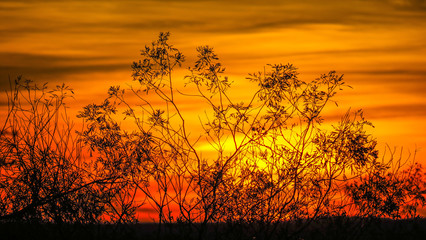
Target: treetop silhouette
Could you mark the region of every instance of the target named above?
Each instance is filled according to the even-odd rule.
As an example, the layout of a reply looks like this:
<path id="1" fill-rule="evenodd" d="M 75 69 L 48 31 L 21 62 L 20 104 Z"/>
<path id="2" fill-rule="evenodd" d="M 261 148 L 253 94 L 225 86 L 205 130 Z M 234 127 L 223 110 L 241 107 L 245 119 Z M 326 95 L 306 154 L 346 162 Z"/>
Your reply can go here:
<path id="1" fill-rule="evenodd" d="M 76 136 L 72 134 L 72 124 L 64 117 L 65 131 L 58 131 L 65 87 L 60 88 L 62 94 L 47 98 L 43 96 L 27 110 L 18 106 L 20 88 L 11 98 L 9 116 L 1 132 L 2 161 L 0 166 L 2 183 L 0 190 L 2 218 L 28 219 L 33 218 L 56 222 L 77 220 L 127 222 L 135 221 L 137 212 L 143 205 L 152 207 L 157 212 L 158 236 L 168 230 L 192 237 L 205 238 L 211 224 L 227 223 L 229 227 L 245 226 L 247 236 L 275 237 L 282 233 L 283 225 L 289 224 L 293 232 L 300 232 L 313 221 L 330 216 L 348 216 L 404 218 L 417 216 L 416 209 L 425 205 L 425 177 L 420 164 L 414 162 L 401 169 L 402 158 L 395 158 L 395 151 L 380 158 L 376 140 L 366 132 L 372 124 L 363 118 L 362 111 L 348 112 L 331 128 L 325 127 L 323 113 L 326 106 L 334 102 L 333 97 L 346 87 L 343 76 L 331 71 L 310 82 L 301 81 L 293 64 L 269 64 L 264 70 L 249 75 L 247 79 L 257 85 L 247 100 L 236 99 L 227 91 L 235 85 L 225 75 L 225 69 L 210 46 L 197 47 L 197 59 L 184 79 L 175 79 L 174 72 L 185 60 L 184 55 L 169 42 L 170 33 L 160 33 L 159 38 L 141 51 L 142 59 L 132 64 L 132 78 L 138 84 L 127 89 L 112 85 L 104 102 L 87 105 L 77 116 L 85 121 L 85 129 Z M 199 127 L 188 120 L 178 99 L 184 97 L 208 107 L 199 116 Z M 94 153 L 94 157 L 82 158 L 80 144 Z M 176 90 L 176 81 L 182 81 L 193 91 Z M 119 119 L 120 114 L 134 125 L 126 129 Z M 207 143 L 213 151 L 203 152 L 198 146 Z M 47 156 L 54 162 L 47 166 Z M 175 223 L 176 229 L 171 230 L 170 223 Z M 290 224 L 303 220 L 296 227 Z M 56 220 L 57 215 L 69 217 Z M 28 92 L 38 91 L 27 86 Z"/>

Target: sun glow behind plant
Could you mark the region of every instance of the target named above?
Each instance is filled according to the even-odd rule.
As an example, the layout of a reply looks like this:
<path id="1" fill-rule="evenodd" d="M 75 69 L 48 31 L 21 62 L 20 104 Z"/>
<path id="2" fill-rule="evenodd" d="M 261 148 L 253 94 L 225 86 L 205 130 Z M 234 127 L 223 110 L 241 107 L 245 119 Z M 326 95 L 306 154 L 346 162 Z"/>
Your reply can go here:
<path id="1" fill-rule="evenodd" d="M 266 1 L 210 1 L 147 1 L 45 2 L 1 2 L 1 20 L 15 20 L 0 30 L 0 83 L 3 90 L 8 80 L 19 74 L 53 86 L 64 81 L 78 92 L 68 106 L 68 116 L 79 116 L 76 126 L 88 151 L 89 168 L 98 191 L 112 194 L 106 199 L 108 219 L 115 221 L 131 221 L 135 210 L 139 219 L 163 222 L 208 223 L 216 221 L 271 221 L 298 218 L 314 218 L 322 214 L 342 214 L 342 208 L 334 208 L 333 201 L 344 195 L 357 214 L 394 217 L 409 216 L 418 206 L 411 205 L 406 209 L 393 208 L 393 200 L 399 204 L 410 198 L 415 202 L 420 200 L 407 191 L 401 199 L 396 188 L 390 192 L 391 200 L 378 190 L 385 181 L 395 183 L 418 176 L 416 165 L 406 172 L 392 175 L 385 160 L 379 161 L 383 155 L 400 164 L 396 151 L 384 152 L 385 144 L 407 147 L 412 154 L 420 148 L 416 159 L 423 163 L 426 155 L 421 149 L 426 144 L 424 82 L 426 57 L 425 6 L 417 1 L 356 1 L 321 3 L 309 0 L 301 2 Z M 374 123 L 375 129 L 359 115 L 345 115 L 350 107 L 352 112 L 362 108 L 366 118 Z M 162 33 L 157 41 L 142 47 L 162 30 L 171 30 L 173 38 L 168 43 L 168 33 Z M 339 183 L 367 174 L 345 190 Z M 7 113 L 5 97 L 1 97 L 1 111 Z M 333 95 L 341 86 L 344 94 Z M 346 88 L 343 80 L 355 89 Z M 107 183 L 103 179 L 114 179 Z"/>

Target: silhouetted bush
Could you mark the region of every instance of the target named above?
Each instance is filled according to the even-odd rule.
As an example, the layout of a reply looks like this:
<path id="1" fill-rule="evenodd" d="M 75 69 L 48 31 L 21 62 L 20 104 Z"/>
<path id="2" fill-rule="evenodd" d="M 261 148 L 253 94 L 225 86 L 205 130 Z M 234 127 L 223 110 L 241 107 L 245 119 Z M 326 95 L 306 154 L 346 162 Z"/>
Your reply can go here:
<path id="1" fill-rule="evenodd" d="M 330 128 L 323 126 L 323 110 L 329 103 L 333 103 L 333 97 L 346 86 L 342 76 L 332 71 L 310 82 L 300 81 L 296 67 L 290 64 L 269 65 L 261 72 L 250 74 L 247 79 L 257 86 L 252 88 L 251 97 L 245 102 L 229 93 L 234 84 L 224 75 L 225 69 L 210 46 L 197 47 L 198 56 L 194 66 L 189 68 L 189 74 L 182 80 L 174 78 L 173 73 L 186 59 L 177 48 L 169 44 L 169 33 L 161 33 L 158 39 L 141 51 L 142 59 L 133 63 L 133 78 L 138 84 L 127 90 L 115 85 L 109 89 L 108 96 L 103 103 L 88 105 L 80 115 L 87 123 L 88 129 L 81 134 L 85 142 L 101 156 L 99 160 L 102 164 L 118 166 L 115 170 L 128 177 L 129 187 L 141 192 L 146 198 L 146 202 L 158 212 L 158 235 L 176 231 L 179 225 L 179 234 L 201 239 L 211 235 L 218 236 L 211 228 L 216 224 L 240 228 L 246 235 L 268 240 L 274 236 L 286 236 L 284 224 L 296 221 L 300 223 L 291 227 L 293 233 L 303 232 L 314 220 L 336 216 L 389 217 L 395 218 L 416 216 L 416 207 L 424 205 L 424 176 L 419 165 L 408 165 L 406 171 L 392 167 L 402 163 L 402 159 L 394 159 L 394 153 L 379 159 L 376 140 L 365 131 L 373 124 L 365 120 L 361 111 L 347 112 L 339 123 Z M 203 107 L 203 113 L 198 114 L 199 126 L 193 125 L 183 109 L 183 100 L 195 102 Z M 133 128 L 123 129 L 118 119 L 122 112 L 124 119 L 133 123 Z M 374 190 L 376 203 L 372 203 L 365 193 Z M 187 92 L 177 88 L 182 81 L 186 81 Z M 209 145 L 212 151 L 204 152 L 202 146 Z M 222 233 L 227 227 L 218 227 Z M 174 229 L 167 229 L 170 223 Z M 384 181 L 392 186 L 384 186 Z"/>
<path id="2" fill-rule="evenodd" d="M 132 65 L 133 78 L 137 85 L 126 89 L 116 86 L 110 87 L 105 101 L 87 105 L 76 117 L 83 119 L 85 128 L 75 135 L 72 123 L 66 114 L 65 99 L 72 95 L 73 91 L 64 84 L 49 92 L 44 84 L 42 88 L 18 77 L 9 96 L 9 111 L 0 134 L 0 197 L 0 220 L 39 224 L 43 229 L 81 238 L 80 231 L 88 229 L 89 237 L 107 239 L 121 238 L 192 239 L 328 239 L 336 238 L 363 239 L 393 232 L 401 221 L 387 221 L 381 217 L 396 219 L 417 217 L 417 208 L 425 205 L 425 177 L 421 167 L 413 158 L 407 164 L 392 151 L 380 159 L 376 141 L 366 130 L 373 125 L 364 119 L 362 111 L 348 112 L 333 126 L 324 123 L 323 112 L 339 91 L 346 87 L 343 76 L 331 71 L 310 82 L 300 81 L 296 67 L 290 64 L 267 65 L 263 71 L 249 75 L 247 79 L 252 86 L 245 103 L 231 93 L 234 83 L 225 75 L 225 69 L 210 46 L 197 47 L 198 58 L 184 79 L 175 79 L 174 72 L 185 60 L 184 55 L 169 43 L 169 33 L 161 33 L 158 39 L 141 51 L 142 59 Z M 138 211 L 143 205 L 156 211 L 155 225 L 135 225 Z M 198 126 L 184 110 L 183 100 L 200 104 L 203 110 L 198 116 Z M 90 153 L 91 157 L 83 158 L 83 151 Z M 41 223 L 68 223 L 61 226 Z M 179 89 L 185 80 L 186 91 Z M 116 223 L 112 225 L 105 224 L 89 225 L 97 223 Z M 422 221 L 417 219 L 410 227 Z M 24 227 L 31 229 L 31 224 Z"/>

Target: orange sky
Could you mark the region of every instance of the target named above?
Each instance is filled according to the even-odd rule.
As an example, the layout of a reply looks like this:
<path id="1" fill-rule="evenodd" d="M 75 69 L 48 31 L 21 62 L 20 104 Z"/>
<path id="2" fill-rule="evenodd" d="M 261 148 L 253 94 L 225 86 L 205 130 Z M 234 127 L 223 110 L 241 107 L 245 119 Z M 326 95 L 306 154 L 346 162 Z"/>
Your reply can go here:
<path id="1" fill-rule="evenodd" d="M 75 112 L 88 103 L 102 101 L 110 85 L 131 83 L 131 63 L 139 58 L 139 50 L 156 38 L 160 31 L 171 31 L 171 42 L 186 55 L 188 64 L 192 63 L 195 58 L 195 48 L 200 45 L 209 45 L 214 47 L 232 80 L 244 85 L 244 77 L 249 73 L 259 71 L 268 63 L 292 63 L 298 67 L 301 73 L 300 78 L 307 81 L 331 70 L 345 74 L 346 82 L 354 88 L 342 91 L 339 97 L 339 107 L 332 111 L 343 113 L 350 107 L 354 109 L 364 108 L 366 118 L 372 121 L 377 128 L 371 130 L 381 143 L 404 148 L 413 152 L 418 147 L 418 159 L 426 165 L 426 2 L 421 0 L 372 0 L 322 1 L 310 0 L 294 1 L 264 0 L 216 1 L 190 0 L 138 1 L 134 0 L 88 1 L 15 1 L 2 0 L 0 4 L 0 90 L 8 89 L 8 78 L 21 74 L 38 82 L 60 83 L 65 82 L 75 89 L 77 99 L 71 102 Z M 6 99 L 1 94 L 0 105 L 5 110 Z"/>

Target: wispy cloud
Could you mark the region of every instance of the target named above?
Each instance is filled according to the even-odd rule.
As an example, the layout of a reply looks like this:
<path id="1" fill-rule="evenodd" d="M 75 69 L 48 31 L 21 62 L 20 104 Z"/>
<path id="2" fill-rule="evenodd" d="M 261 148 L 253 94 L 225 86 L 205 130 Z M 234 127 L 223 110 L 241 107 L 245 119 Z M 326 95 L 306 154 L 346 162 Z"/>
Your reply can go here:
<path id="1" fill-rule="evenodd" d="M 120 31 L 135 31 L 139 29 L 168 29 L 177 31 L 226 32 L 236 32 L 259 31 L 277 28 L 295 27 L 308 24 L 336 24 L 351 25 L 362 24 L 366 25 L 375 24 L 407 24 L 417 21 L 425 16 L 424 1 L 330 1 L 324 2 L 312 1 L 265 1 L 260 1 L 68 1 L 64 2 L 50 1 L 41 3 L 37 1 L 23 1 L 19 3 L 9 2 L 0 3 L 3 7 L 1 20 L 13 23 L 3 27 L 2 31 L 9 34 L 58 31 L 78 31 L 82 32 L 93 31 L 97 32 Z"/>
<path id="2" fill-rule="evenodd" d="M 113 57 L 97 56 L 81 56 L 49 55 L 29 53 L 16 53 L 0 52 L 0 88 L 4 89 L 9 86 L 8 79 L 21 75 L 27 78 L 32 78 L 40 81 L 56 81 L 66 76 L 78 74 L 93 73 L 101 72 L 106 73 L 120 70 L 129 71 L 131 70 L 130 64 L 126 61 L 114 61 Z"/>
<path id="3" fill-rule="evenodd" d="M 385 105 L 374 107 L 368 107 L 363 109 L 366 114 L 368 118 L 374 120 L 374 119 L 405 118 L 426 118 L 426 104 L 422 103 L 416 103 L 412 104 L 389 105 Z"/>

